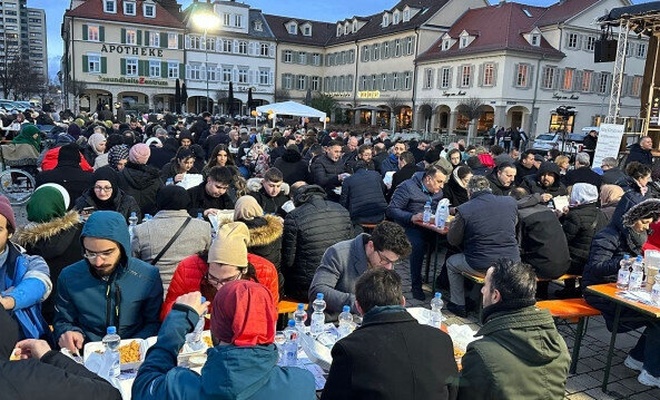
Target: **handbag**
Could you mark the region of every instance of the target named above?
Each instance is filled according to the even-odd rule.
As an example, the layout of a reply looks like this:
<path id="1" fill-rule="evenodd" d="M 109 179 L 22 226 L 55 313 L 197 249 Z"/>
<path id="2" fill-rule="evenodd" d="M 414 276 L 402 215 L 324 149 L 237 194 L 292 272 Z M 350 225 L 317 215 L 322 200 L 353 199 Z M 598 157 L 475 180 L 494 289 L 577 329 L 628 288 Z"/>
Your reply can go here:
<path id="1" fill-rule="evenodd" d="M 186 219 L 176 232 L 170 239 L 167 243 L 163 248 L 151 262 L 150 261 L 151 265 L 155 265 L 170 247 L 178 236 L 180 235 L 185 228 L 189 223 L 191 219 L 190 215 Z"/>

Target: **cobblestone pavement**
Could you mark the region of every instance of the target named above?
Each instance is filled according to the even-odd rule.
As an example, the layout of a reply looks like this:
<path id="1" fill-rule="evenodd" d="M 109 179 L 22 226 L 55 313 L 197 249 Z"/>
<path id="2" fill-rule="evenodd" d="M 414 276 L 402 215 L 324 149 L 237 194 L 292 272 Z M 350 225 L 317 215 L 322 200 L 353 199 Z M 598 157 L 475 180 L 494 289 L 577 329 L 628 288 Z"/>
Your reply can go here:
<path id="1" fill-rule="evenodd" d="M 639 331 L 618 334 L 617 337 L 608 386 L 608 393 L 603 393 L 600 386 L 603 378 L 610 334 L 605 325 L 603 318 L 599 316 L 590 318 L 582 341 L 576 374 L 568 375 L 565 399 L 576 400 L 596 399 L 600 400 L 619 399 L 645 400 L 660 399 L 660 389 L 647 387 L 637 381 L 638 372 L 627 368 L 622 364 L 628 351 L 634 346 L 640 334 Z M 431 284 L 425 284 L 426 301 L 420 301 L 413 299 L 410 289 L 410 276 L 408 264 L 396 265 L 396 270 L 402 276 L 404 293 L 408 307 L 422 306 L 430 309 L 431 291 Z M 474 330 L 479 329 L 477 313 L 469 313 L 468 318 L 457 317 L 445 309 L 443 313 L 447 319 L 446 324 L 468 324 Z M 572 329 L 576 326 L 560 324 L 558 328 L 565 340 L 570 352 L 573 348 L 574 336 Z M 550 287 L 549 294 L 560 287 L 553 283 Z M 443 293 L 443 299 L 447 298 L 448 293 Z"/>

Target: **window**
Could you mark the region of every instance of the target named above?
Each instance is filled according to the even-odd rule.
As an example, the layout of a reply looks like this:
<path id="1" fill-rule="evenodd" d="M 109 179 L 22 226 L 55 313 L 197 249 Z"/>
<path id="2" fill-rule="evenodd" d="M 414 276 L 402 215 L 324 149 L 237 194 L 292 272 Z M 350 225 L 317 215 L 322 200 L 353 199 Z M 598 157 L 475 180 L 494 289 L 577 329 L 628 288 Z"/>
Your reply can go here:
<path id="1" fill-rule="evenodd" d="M 298 75 L 296 81 L 296 89 L 299 90 L 305 90 L 306 88 L 306 76 L 304 75 Z"/>
<path id="2" fill-rule="evenodd" d="M 472 70 L 472 66 L 470 65 L 463 65 L 465 66 L 461 66 L 460 87 L 470 87 L 472 82 L 471 80 Z"/>
<path id="3" fill-rule="evenodd" d="M 314 66 L 320 66 L 321 64 L 321 55 L 318 53 L 314 53 L 312 56 L 312 62 Z"/>
<path id="4" fill-rule="evenodd" d="M 294 23 L 292 23 L 288 25 L 287 29 L 288 33 L 292 35 L 296 35 L 297 33 L 297 25 Z"/>
<path id="5" fill-rule="evenodd" d="M 539 34 L 533 34 L 531 37 L 531 45 L 536 47 L 540 46 L 540 42 L 541 42 Z"/>
<path id="6" fill-rule="evenodd" d="M 392 17 L 392 23 L 396 25 L 397 24 L 400 22 L 400 14 L 398 10 L 395 10 Z"/>
<path id="7" fill-rule="evenodd" d="M 352 26 L 352 31 L 353 33 L 357 32 L 358 28 L 358 24 L 357 21 L 353 21 Z"/>
<path id="8" fill-rule="evenodd" d="M 370 47 L 368 46 L 363 46 L 362 49 L 362 61 L 364 62 L 368 62 L 370 59 Z"/>
<path id="9" fill-rule="evenodd" d="M 291 74 L 283 74 L 282 77 L 282 84 L 283 88 L 288 90 L 292 89 L 292 85 L 293 77 Z"/>
<path id="10" fill-rule="evenodd" d="M 235 14 L 233 20 L 234 24 L 233 26 L 237 28 L 242 28 L 243 26 L 243 15 L 241 14 Z"/>
<path id="11" fill-rule="evenodd" d="M 383 14 L 382 21 L 382 27 L 388 27 L 390 22 L 389 15 L 387 12 Z"/>
<path id="12" fill-rule="evenodd" d="M 638 58 L 645 58 L 646 56 L 646 44 L 644 43 L 639 43 L 638 46 L 637 50 L 636 55 Z"/>
<path id="13" fill-rule="evenodd" d="M 168 33 L 168 48 L 171 49 L 177 49 L 178 47 L 178 35 L 175 33 Z"/>
<path id="14" fill-rule="evenodd" d="M 267 85 L 271 82 L 269 82 L 270 70 L 267 68 L 260 68 L 258 74 L 258 83 L 261 85 Z"/>
<path id="15" fill-rule="evenodd" d="M 494 86 L 494 72 L 495 68 L 493 63 L 486 63 L 483 67 L 483 73 L 482 86 Z"/>
<path id="16" fill-rule="evenodd" d="M 160 47 L 160 34 L 157 32 L 150 32 L 149 35 L 149 46 L 152 47 Z"/>
<path id="17" fill-rule="evenodd" d="M 631 96 L 634 97 L 639 97 L 641 94 L 641 90 L 642 86 L 643 78 L 642 76 L 634 76 L 632 81 Z"/>
<path id="18" fill-rule="evenodd" d="M 529 86 L 529 78 L 530 66 L 527 64 L 518 64 L 517 66 L 515 86 L 524 88 Z"/>
<path id="19" fill-rule="evenodd" d="M 126 44 L 136 45 L 137 43 L 137 31 L 134 29 L 127 29 L 126 32 L 125 30 L 126 34 L 125 40 Z"/>
<path id="20" fill-rule="evenodd" d="M 403 11 L 403 22 L 408 22 L 410 19 L 410 11 L 411 10 L 407 9 Z"/>
<path id="21" fill-rule="evenodd" d="M 261 21 L 254 21 L 254 30 L 260 32 L 264 31 L 263 30 L 263 22 Z"/>
<path id="22" fill-rule="evenodd" d="M 394 44 L 394 57 L 400 57 L 401 55 L 401 40 L 399 39 L 395 39 Z"/>
<path id="23" fill-rule="evenodd" d="M 594 51 L 595 47 L 596 37 L 592 36 L 588 36 L 586 39 L 585 44 L 585 50 L 590 52 Z"/>
<path id="24" fill-rule="evenodd" d="M 601 72 L 597 84 L 597 88 L 598 93 L 605 94 L 603 93 L 608 93 L 608 92 L 610 88 L 610 73 L 605 72 Z"/>
<path id="25" fill-rule="evenodd" d="M 268 43 L 261 43 L 260 46 L 260 56 L 262 56 L 267 57 L 269 54 L 270 47 Z"/>
<path id="26" fill-rule="evenodd" d="M 593 75 L 593 71 L 586 71 L 586 70 L 582 72 L 582 79 L 580 88 L 582 92 L 589 92 L 591 91 L 591 87 Z"/>
<path id="27" fill-rule="evenodd" d="M 293 54 L 292 50 L 285 50 L 283 59 L 284 58 L 283 62 L 286 63 L 292 63 L 293 61 Z"/>
<path id="28" fill-rule="evenodd" d="M 414 38 L 412 37 L 408 37 L 404 40 L 406 40 L 405 47 L 405 54 L 408 55 L 412 55 L 414 52 L 413 43 L 414 45 Z"/>
<path id="29" fill-rule="evenodd" d="M 550 66 L 546 66 L 543 71 L 542 84 L 542 88 L 547 89 L 554 89 L 556 86 L 556 75 L 557 71 L 556 67 Z"/>
<path id="30" fill-rule="evenodd" d="M 99 26 L 88 26 L 87 29 L 87 40 L 92 41 L 100 41 Z"/>
<path id="31" fill-rule="evenodd" d="M 444 39 L 442 43 L 442 50 L 445 51 L 450 49 L 451 45 L 451 39 Z"/>
<path id="32" fill-rule="evenodd" d="M 430 68 L 426 68 L 425 70 L 424 68 L 424 75 L 423 88 L 426 89 L 431 89 L 433 86 L 433 76 L 434 70 Z"/>
<path id="33" fill-rule="evenodd" d="M 449 67 L 445 67 L 439 70 L 439 87 L 444 89 L 445 88 L 449 88 L 451 85 L 451 68 Z"/>
<path id="34" fill-rule="evenodd" d="M 569 33 L 567 37 L 567 41 L 566 44 L 567 48 L 572 49 L 577 49 L 579 46 L 579 35 L 576 33 Z"/>
<path id="35" fill-rule="evenodd" d="M 320 91 L 321 89 L 320 85 L 321 83 L 321 78 L 317 76 L 313 76 L 315 77 L 311 77 L 310 85 L 310 89 L 313 91 Z"/>
<path id="36" fill-rule="evenodd" d="M 406 90 L 410 90 L 411 88 L 412 76 L 412 72 L 408 71 L 405 71 L 403 77 L 403 89 Z"/>
<path id="37" fill-rule="evenodd" d="M 237 76 L 239 85 L 240 84 L 247 84 L 248 82 L 248 75 L 249 67 L 245 66 L 242 66 L 238 68 L 238 76 Z"/>
<path id="38" fill-rule="evenodd" d="M 232 75 L 233 67 L 231 66 L 223 65 L 222 68 L 222 81 L 226 83 L 232 81 Z"/>
<path id="39" fill-rule="evenodd" d="M 380 79 L 380 84 L 381 90 L 386 91 L 387 89 L 388 78 L 388 74 L 384 73 L 382 73 Z"/>
<path id="40" fill-rule="evenodd" d="M 217 81 L 217 65 L 215 64 L 208 64 L 206 67 L 206 78 L 210 81 Z"/>
<path id="41" fill-rule="evenodd" d="M 126 74 L 127 76 L 131 76 L 133 77 L 138 76 L 138 60 L 136 59 L 126 59 Z"/>
<path id="42" fill-rule="evenodd" d="M 564 71 L 563 79 L 562 84 L 562 90 L 569 91 L 573 90 L 573 82 L 574 74 L 575 70 L 570 68 L 566 68 Z"/>
<path id="43" fill-rule="evenodd" d="M 383 43 L 383 53 L 382 55 L 383 59 L 391 58 L 390 57 L 390 42 L 388 41 Z"/>
<path id="44" fill-rule="evenodd" d="M 298 55 L 298 64 L 305 65 L 307 64 L 307 53 L 305 52 L 299 52 Z"/>
<path id="45" fill-rule="evenodd" d="M 462 49 L 468 46 L 469 42 L 469 38 L 464 36 L 465 37 L 461 37 L 460 40 L 459 48 Z"/>
<path id="46" fill-rule="evenodd" d="M 174 61 L 172 62 L 168 62 L 168 70 L 167 75 L 169 79 L 174 79 L 179 78 L 179 65 L 178 61 Z"/>
<path id="47" fill-rule="evenodd" d="M 149 76 L 153 78 L 154 77 L 161 77 L 161 62 L 157 60 L 150 60 L 149 63 Z"/>
<path id="48" fill-rule="evenodd" d="M 230 26 L 231 24 L 231 14 L 227 13 L 223 13 L 223 25 L 226 26 Z"/>
<path id="49" fill-rule="evenodd" d="M 367 77 L 363 75 L 361 76 L 360 77 L 359 86 L 358 90 L 362 91 L 366 90 L 366 87 Z"/>
<path id="50" fill-rule="evenodd" d="M 188 68 L 187 69 L 189 75 L 189 79 L 194 80 L 201 80 L 201 65 L 199 64 L 190 64 Z"/>
<path id="51" fill-rule="evenodd" d="M 635 43 L 628 43 L 628 45 L 626 48 L 626 57 L 631 57 L 635 52 Z"/>
<path id="52" fill-rule="evenodd" d="M 355 61 L 355 50 L 350 50 L 348 53 L 348 62 L 349 64 L 353 64 Z"/>
<path id="53" fill-rule="evenodd" d="M 104 0 L 104 12 L 109 13 L 116 13 L 116 0 Z M 10 3 L 5 6 L 8 6 L 12 3 Z"/>
<path id="54" fill-rule="evenodd" d="M 337 29 L 336 34 L 337 37 L 341 36 L 343 32 L 343 29 L 341 25 L 337 25 Z"/>
<path id="55" fill-rule="evenodd" d="M 374 44 L 372 47 L 372 56 L 373 60 L 379 60 L 380 58 L 380 45 L 378 44 Z"/>
<path id="56" fill-rule="evenodd" d="M 206 47 L 204 48 L 209 51 L 215 51 L 216 49 L 216 42 L 215 38 L 211 37 L 207 37 L 205 43 Z"/>
<path id="57" fill-rule="evenodd" d="M 88 55 L 87 58 L 87 71 L 90 73 L 100 73 L 101 71 L 101 57 L 98 55 Z"/>
<path id="58" fill-rule="evenodd" d="M 247 54 L 248 52 L 248 45 L 247 41 L 239 41 L 238 44 L 238 53 L 241 54 Z"/>
<path id="59" fill-rule="evenodd" d="M 123 5 L 124 14 L 133 16 L 136 15 L 136 6 L 135 2 L 129 1 L 125 1 L 124 0 Z"/>
<path id="60" fill-rule="evenodd" d="M 143 12 L 144 16 L 150 18 L 154 18 L 155 16 L 155 6 L 152 4 L 144 4 L 143 7 Z"/>
<path id="61" fill-rule="evenodd" d="M 222 47 L 221 51 L 227 53 L 231 53 L 232 51 L 233 44 L 232 40 L 226 39 L 222 39 Z"/>
<path id="62" fill-rule="evenodd" d="M 305 25 L 303 28 L 303 35 L 306 36 L 312 36 L 312 29 L 310 25 Z"/>

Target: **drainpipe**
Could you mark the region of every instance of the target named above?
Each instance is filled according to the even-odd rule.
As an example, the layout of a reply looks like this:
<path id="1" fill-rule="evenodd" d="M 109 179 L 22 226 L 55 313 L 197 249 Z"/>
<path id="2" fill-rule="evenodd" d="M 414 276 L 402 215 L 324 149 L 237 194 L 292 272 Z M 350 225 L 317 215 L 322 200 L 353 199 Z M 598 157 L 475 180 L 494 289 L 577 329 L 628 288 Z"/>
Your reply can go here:
<path id="1" fill-rule="evenodd" d="M 419 29 L 417 26 L 415 29 L 415 35 L 416 39 L 414 57 L 413 62 L 412 97 L 411 101 L 412 105 L 413 115 L 412 114 L 413 120 L 413 127 L 417 126 L 417 122 L 416 120 L 417 114 L 415 105 L 416 93 L 417 71 L 417 66 L 416 57 L 418 56 L 419 44 Z M 426 131 L 423 136 L 426 137 Z"/>
<path id="2" fill-rule="evenodd" d="M 534 93 L 532 103 L 532 108 L 530 116 L 530 131 L 534 129 L 534 138 L 536 135 L 536 130 L 535 126 L 536 122 L 535 113 L 535 107 L 537 100 L 538 91 L 539 85 L 539 81 L 541 76 L 541 72 L 540 67 L 541 61 L 545 59 L 545 54 L 543 54 L 540 59 L 537 60 L 537 76 L 535 82 Z M 527 136 L 531 139 L 531 133 Z"/>
<path id="3" fill-rule="evenodd" d="M 356 109 L 357 105 L 357 88 L 359 84 L 358 81 L 358 69 L 360 56 L 359 51 L 359 47 L 358 40 L 355 40 L 356 51 L 355 58 L 355 75 L 353 89 L 353 103 L 354 109 L 353 122 L 355 122 L 357 115 L 359 118 L 359 114 L 358 114 Z"/>

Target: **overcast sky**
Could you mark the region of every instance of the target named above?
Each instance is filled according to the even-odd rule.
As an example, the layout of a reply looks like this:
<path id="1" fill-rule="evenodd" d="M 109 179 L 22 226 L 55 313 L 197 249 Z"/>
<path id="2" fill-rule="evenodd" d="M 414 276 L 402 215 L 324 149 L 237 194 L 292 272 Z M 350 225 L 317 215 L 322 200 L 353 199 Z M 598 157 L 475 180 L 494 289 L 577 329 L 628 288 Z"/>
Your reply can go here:
<path id="1" fill-rule="evenodd" d="M 237 0 L 248 4 L 253 8 L 257 8 L 268 14 L 282 15 L 314 20 L 333 22 L 354 16 L 367 16 L 393 7 L 397 2 L 396 0 L 327 0 L 323 1 L 305 0 L 249 0 L 243 1 Z M 64 12 L 70 6 L 70 0 L 28 0 L 28 7 L 45 9 L 47 18 L 48 42 L 48 59 L 61 56 L 62 52 L 62 43 L 60 33 L 60 29 Z M 533 5 L 548 6 L 558 1 L 555 0 L 521 0 L 517 2 Z M 193 0 L 178 0 L 184 10 L 190 4 Z M 652 0 L 634 0 L 634 4 L 645 3 Z M 489 0 L 493 5 L 500 0 Z M 58 70 L 48 72 L 53 76 Z"/>

